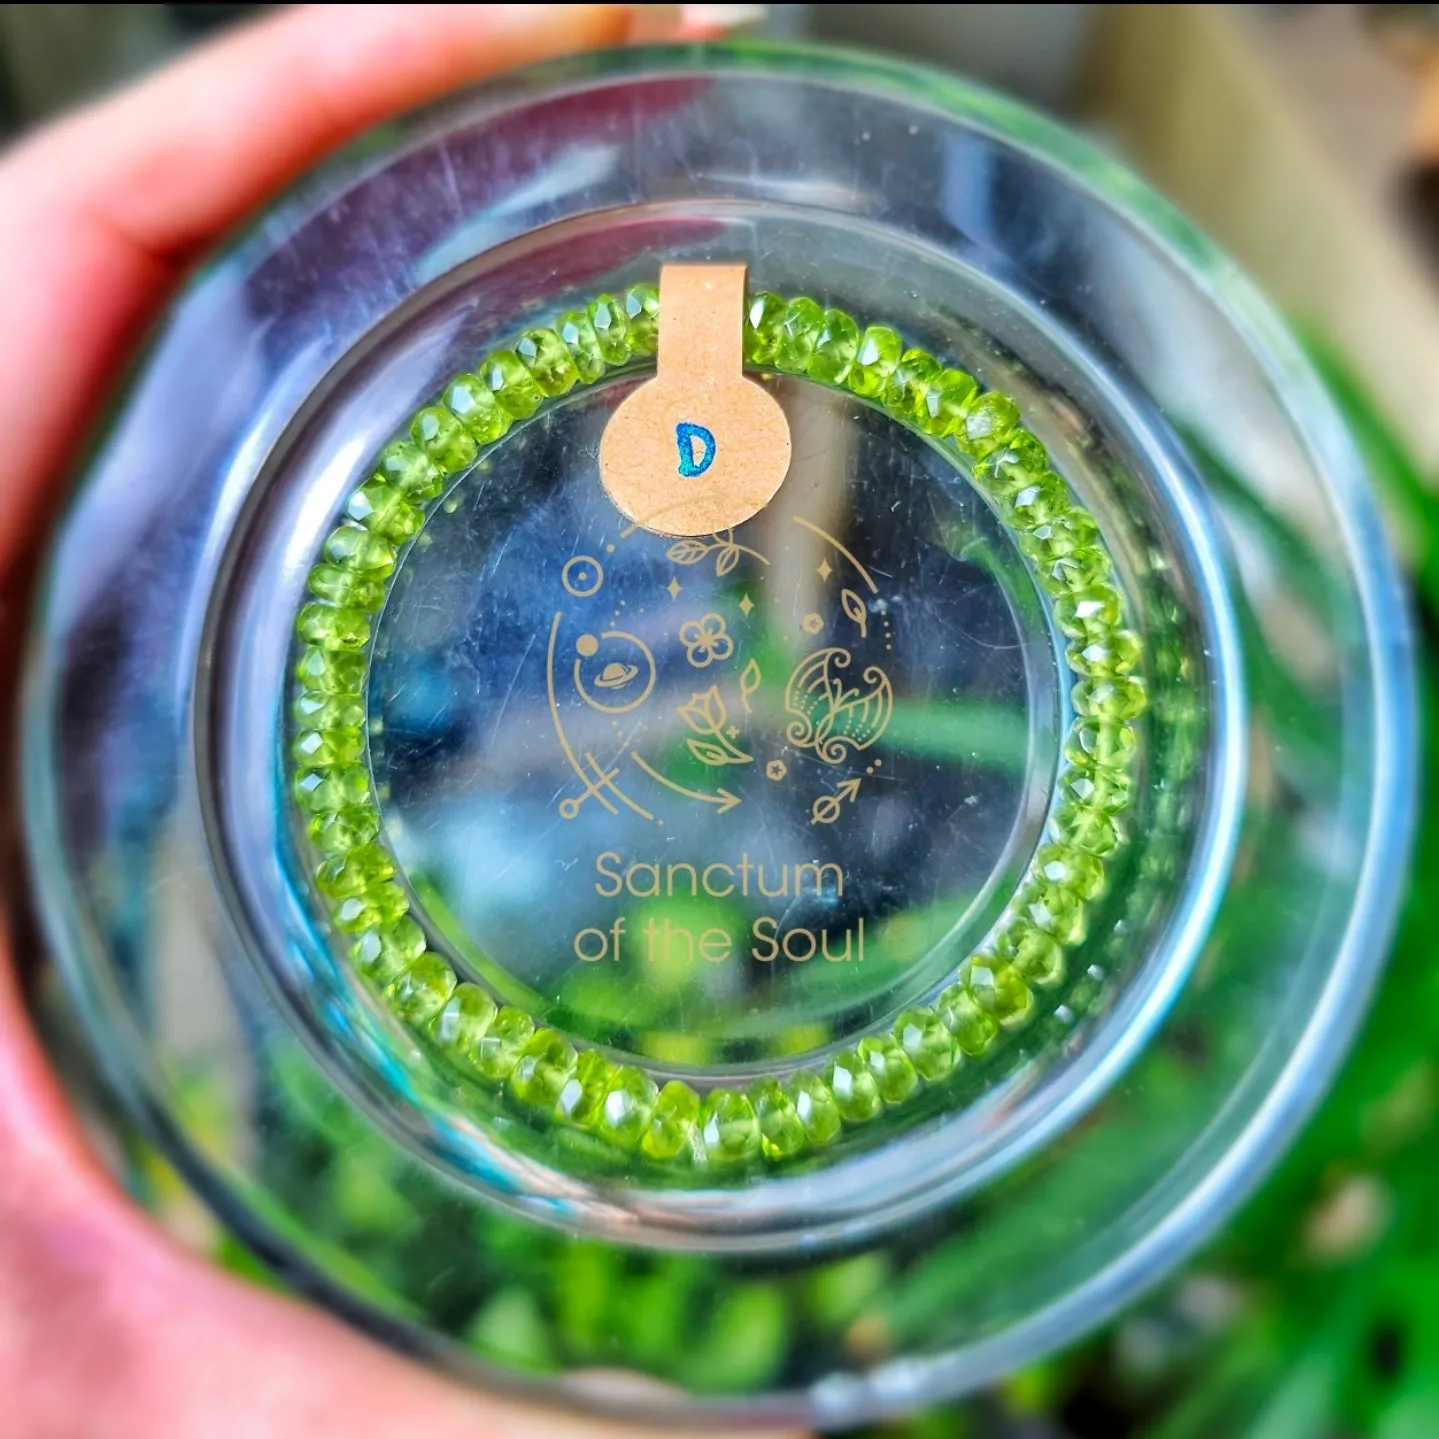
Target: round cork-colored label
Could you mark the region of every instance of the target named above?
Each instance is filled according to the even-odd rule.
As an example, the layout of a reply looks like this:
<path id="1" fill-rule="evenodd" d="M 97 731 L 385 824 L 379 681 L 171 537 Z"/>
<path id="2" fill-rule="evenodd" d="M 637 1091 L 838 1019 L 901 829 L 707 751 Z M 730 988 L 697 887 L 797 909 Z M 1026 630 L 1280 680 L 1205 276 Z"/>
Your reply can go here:
<path id="1" fill-rule="evenodd" d="M 602 482 L 617 508 L 640 527 L 667 536 L 706 536 L 737 526 L 762 510 L 779 490 L 790 464 L 791 447 L 788 422 L 778 402 L 742 372 L 742 341 L 745 269 L 744 265 L 668 265 L 661 271 L 657 375 L 626 398 L 611 418 L 602 437 L 599 455 Z"/>

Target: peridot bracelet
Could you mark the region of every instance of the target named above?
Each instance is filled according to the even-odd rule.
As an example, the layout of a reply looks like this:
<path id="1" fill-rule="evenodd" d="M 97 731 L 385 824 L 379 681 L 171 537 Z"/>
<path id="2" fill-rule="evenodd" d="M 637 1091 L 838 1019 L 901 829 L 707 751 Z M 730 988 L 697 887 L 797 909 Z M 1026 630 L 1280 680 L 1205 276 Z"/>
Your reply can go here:
<path id="1" fill-rule="evenodd" d="M 751 296 L 743 333 L 747 368 L 801 376 L 863 398 L 965 460 L 977 488 L 1013 532 L 1068 644 L 1073 709 L 1049 831 L 984 948 L 963 960 L 948 988 L 814 1071 L 802 1067 L 741 1090 L 720 1086 L 702 1094 L 680 1079 L 659 1085 L 643 1069 L 579 1045 L 466 980 L 429 943 L 389 850 L 367 764 L 369 664 L 375 622 L 403 554 L 444 492 L 483 452 L 550 400 L 656 354 L 659 306 L 657 287 L 643 283 L 524 333 L 512 349 L 494 350 L 413 417 L 407 438 L 386 446 L 371 478 L 355 490 L 308 577 L 310 597 L 295 622 L 300 646 L 290 748 L 293 792 L 314 849 L 313 878 L 334 932 L 350 937 L 352 965 L 398 1017 L 457 1073 L 508 1095 L 528 1112 L 583 1129 L 618 1149 L 702 1172 L 758 1161 L 780 1162 L 818 1149 L 945 1079 L 1029 1016 L 1035 988 L 1052 987 L 1063 978 L 1066 952 L 1085 937 L 1087 907 L 1105 890 L 1105 861 L 1123 842 L 1120 819 L 1129 802 L 1137 719 L 1146 707 L 1141 642 L 1123 623 L 1123 601 L 1097 525 L 1054 471 L 1040 442 L 1020 425 L 1018 406 L 879 325 L 863 329 L 847 314 L 805 297 Z"/>

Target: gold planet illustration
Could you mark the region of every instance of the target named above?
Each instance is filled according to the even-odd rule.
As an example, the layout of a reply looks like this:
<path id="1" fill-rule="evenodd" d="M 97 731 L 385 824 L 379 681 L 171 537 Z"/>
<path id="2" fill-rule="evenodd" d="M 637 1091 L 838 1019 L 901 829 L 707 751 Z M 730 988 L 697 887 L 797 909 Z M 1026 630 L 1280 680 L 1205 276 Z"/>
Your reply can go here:
<path id="1" fill-rule="evenodd" d="M 606 630 L 599 634 L 583 633 L 575 639 L 572 676 L 575 689 L 581 700 L 592 708 L 611 716 L 634 711 L 648 699 L 655 685 L 656 669 L 652 653 L 638 636 L 622 630 Z M 606 660 L 600 652 L 603 646 L 610 655 L 620 656 Z M 586 667 L 586 661 L 594 661 L 592 666 Z"/>
<path id="2" fill-rule="evenodd" d="M 613 661 L 605 665 L 594 681 L 595 687 L 606 689 L 619 689 L 630 683 L 639 673 L 637 665 Z"/>

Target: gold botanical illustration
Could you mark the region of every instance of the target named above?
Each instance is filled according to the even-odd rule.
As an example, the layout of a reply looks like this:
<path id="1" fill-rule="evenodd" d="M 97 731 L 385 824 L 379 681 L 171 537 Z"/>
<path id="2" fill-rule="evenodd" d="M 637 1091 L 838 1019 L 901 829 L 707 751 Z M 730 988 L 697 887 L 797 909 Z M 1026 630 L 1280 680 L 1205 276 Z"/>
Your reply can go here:
<path id="1" fill-rule="evenodd" d="M 808 603 L 791 607 L 775 589 L 770 559 L 736 540 L 732 531 L 674 540 L 664 552 L 672 569 L 657 578 L 661 599 L 614 593 L 598 557 L 578 554 L 564 565 L 560 584 L 575 604 L 553 616 L 548 649 L 550 715 L 560 747 L 581 789 L 555 798 L 561 818 L 576 820 L 589 800 L 618 818 L 624 811 L 661 826 L 676 797 L 726 813 L 745 802 L 744 776 L 750 773 L 772 785 L 806 789 L 810 824 L 832 826 L 859 803 L 863 777 L 844 769 L 855 756 L 880 742 L 895 706 L 891 677 L 868 656 L 892 648 L 890 609 L 874 577 L 843 544 L 811 521 L 795 516 L 793 521 L 824 545 L 815 573 L 824 589 L 816 595 L 812 580 L 796 581 Z M 677 573 L 713 561 L 713 578 L 698 581 L 708 600 L 690 609 Z M 770 659 L 796 642 L 808 650 L 784 679 L 782 695 Z M 689 699 L 663 698 L 666 677 L 672 694 L 689 692 Z M 583 704 L 568 710 L 561 687 Z M 872 758 L 863 775 L 874 775 L 883 761 Z M 679 755 L 703 769 L 675 767 Z M 826 783 L 813 762 L 832 768 Z M 681 687 L 685 675 L 705 688 Z M 561 629 L 576 637 L 562 646 Z"/>
<path id="2" fill-rule="evenodd" d="M 732 530 L 725 530 L 706 539 L 695 537 L 686 537 L 675 541 L 667 551 L 667 557 L 675 563 L 687 566 L 701 563 L 712 553 L 715 557 L 715 576 L 721 579 L 735 569 L 742 555 L 746 554 L 768 566 L 769 560 L 757 551 L 736 543 Z"/>
<path id="3" fill-rule="evenodd" d="M 678 707 L 676 712 L 700 738 L 690 738 L 686 742 L 691 753 L 705 765 L 715 767 L 753 762 L 753 756 L 740 749 L 731 738 L 734 728 L 728 724 L 727 708 L 717 684 L 705 691 L 693 694 L 688 704 Z"/>
<path id="4" fill-rule="evenodd" d="M 849 684 L 844 673 L 853 662 L 849 649 L 828 646 L 809 655 L 794 670 L 786 688 L 785 709 L 797 717 L 788 727 L 785 735 L 795 747 L 812 750 L 825 764 L 843 764 L 851 751 L 866 750 L 885 732 L 893 712 L 893 692 L 889 677 L 877 666 L 867 666 L 861 675 L 863 688 Z"/>
<path id="5" fill-rule="evenodd" d="M 728 633 L 724 618 L 716 613 L 707 613 L 699 619 L 686 622 L 679 627 L 679 638 L 685 649 L 688 663 L 695 668 L 707 668 L 713 663 L 727 661 L 734 653 L 734 641 Z"/>

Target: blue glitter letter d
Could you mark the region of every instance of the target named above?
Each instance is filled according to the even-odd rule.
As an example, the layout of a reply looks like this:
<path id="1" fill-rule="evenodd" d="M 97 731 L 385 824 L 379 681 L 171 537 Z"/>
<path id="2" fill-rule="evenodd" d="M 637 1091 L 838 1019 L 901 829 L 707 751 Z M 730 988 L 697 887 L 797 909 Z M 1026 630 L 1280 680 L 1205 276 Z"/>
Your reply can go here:
<path id="1" fill-rule="evenodd" d="M 676 439 L 678 451 L 678 474 L 685 478 L 695 478 L 704 474 L 712 465 L 716 452 L 716 444 L 712 431 L 702 426 L 686 422 L 676 424 Z M 696 442 L 701 452 L 696 457 Z"/>

